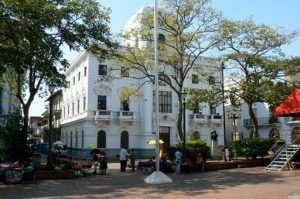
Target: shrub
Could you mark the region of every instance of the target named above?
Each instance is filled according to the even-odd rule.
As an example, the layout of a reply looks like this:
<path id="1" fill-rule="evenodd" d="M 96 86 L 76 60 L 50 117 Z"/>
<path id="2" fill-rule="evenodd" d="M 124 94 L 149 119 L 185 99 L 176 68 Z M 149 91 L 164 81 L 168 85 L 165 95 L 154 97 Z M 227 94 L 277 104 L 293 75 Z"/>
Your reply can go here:
<path id="1" fill-rule="evenodd" d="M 251 157 L 252 159 L 256 159 L 258 157 L 263 157 L 267 155 L 268 154 L 268 150 L 271 148 L 275 141 L 274 139 L 267 139 L 257 138 L 253 138 L 251 139 L 246 139 L 234 141 L 231 146 L 233 151 L 234 152 L 236 156 L 240 156 L 244 157 L 248 159 Z"/>
<path id="2" fill-rule="evenodd" d="M 195 140 L 193 141 L 187 141 L 186 144 L 186 158 L 188 158 L 192 163 L 196 162 L 196 158 L 199 153 L 201 153 L 202 156 L 204 161 L 206 161 L 210 156 L 210 147 L 207 146 L 206 142 L 205 142 L 201 140 Z M 177 148 L 182 151 L 183 151 L 183 144 L 184 143 L 180 142 L 176 144 L 175 145 L 168 148 L 168 157 L 170 160 L 174 160 L 174 155 Z"/>
<path id="3" fill-rule="evenodd" d="M 2 161 L 13 162 L 19 160 L 23 162 L 29 158 L 30 154 L 30 149 L 27 142 L 27 134 L 22 132 L 20 129 L 21 129 L 20 118 L 18 115 L 9 115 L 4 119 L 8 120 L 5 127 L 0 127 L 0 157 Z"/>

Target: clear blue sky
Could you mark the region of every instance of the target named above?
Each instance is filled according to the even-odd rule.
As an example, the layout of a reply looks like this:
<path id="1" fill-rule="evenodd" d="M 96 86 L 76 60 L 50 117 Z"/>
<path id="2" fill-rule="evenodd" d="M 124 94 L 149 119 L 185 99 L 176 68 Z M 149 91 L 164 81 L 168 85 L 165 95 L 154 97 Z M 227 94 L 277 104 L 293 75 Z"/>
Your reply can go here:
<path id="1" fill-rule="evenodd" d="M 212 0 L 212 6 L 216 9 L 223 12 L 224 17 L 228 19 L 234 19 L 243 20 L 252 17 L 255 22 L 269 25 L 275 28 L 280 27 L 284 27 L 288 31 L 300 31 L 300 0 L 226 0 Z M 149 4 L 153 4 L 154 0 L 97 0 L 106 7 L 110 7 L 112 11 L 111 16 L 111 21 L 110 25 L 113 33 L 117 33 L 121 31 L 130 17 L 140 8 L 147 3 Z M 32 116 L 40 116 L 44 109 L 44 99 L 41 99 L 36 96 L 35 100 L 31 107 L 30 114 Z M 300 37 L 298 37 L 291 45 L 284 47 L 284 51 L 287 55 L 294 56 L 300 56 Z M 66 58 L 71 61 L 75 59 L 76 53 L 72 53 L 66 52 Z M 161 0 L 157 0 L 158 4 Z"/>

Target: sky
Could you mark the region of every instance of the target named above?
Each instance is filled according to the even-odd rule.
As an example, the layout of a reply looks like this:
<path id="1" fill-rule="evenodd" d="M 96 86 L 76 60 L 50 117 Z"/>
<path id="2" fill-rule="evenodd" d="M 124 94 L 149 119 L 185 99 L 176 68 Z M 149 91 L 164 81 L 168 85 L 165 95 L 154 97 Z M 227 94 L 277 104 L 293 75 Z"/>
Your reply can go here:
<path id="1" fill-rule="evenodd" d="M 257 23 L 262 23 L 270 26 L 274 28 L 284 28 L 287 32 L 298 31 L 300 32 L 300 11 L 299 13 L 300 4 L 300 0 L 212 0 L 212 6 L 217 10 L 221 11 L 225 18 L 233 20 L 243 20 L 251 18 Z M 110 7 L 112 12 L 111 15 L 110 27 L 113 34 L 119 33 L 124 27 L 131 16 L 145 4 L 153 4 L 154 0 L 98 0 L 104 7 Z M 287 56 L 300 56 L 300 34 L 289 46 L 285 46 L 283 49 Z M 30 116 L 40 116 L 44 111 L 44 104 L 45 99 L 40 99 L 37 95 L 30 109 Z M 75 59 L 78 54 L 76 53 L 72 53 L 66 50 L 65 53 L 65 57 L 71 62 Z M 157 0 L 158 5 L 162 0 Z"/>

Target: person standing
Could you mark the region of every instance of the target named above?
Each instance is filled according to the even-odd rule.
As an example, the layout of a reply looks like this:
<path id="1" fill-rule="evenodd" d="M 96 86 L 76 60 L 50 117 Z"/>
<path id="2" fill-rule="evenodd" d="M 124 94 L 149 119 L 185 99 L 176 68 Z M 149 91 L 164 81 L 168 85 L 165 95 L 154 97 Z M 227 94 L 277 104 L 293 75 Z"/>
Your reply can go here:
<path id="1" fill-rule="evenodd" d="M 127 148 L 121 148 L 120 153 L 120 162 L 121 172 L 125 172 L 126 171 L 127 161 L 127 156 L 129 155 L 126 149 Z"/>
<path id="2" fill-rule="evenodd" d="M 105 152 L 103 151 L 101 151 L 100 154 L 100 168 L 101 174 L 106 174 L 106 171 L 108 167 L 107 166 L 107 161 L 108 159 Z"/>
<path id="3" fill-rule="evenodd" d="M 135 172 L 135 167 L 136 153 L 134 149 L 131 149 L 131 151 L 129 155 L 129 156 L 131 163 L 131 168 L 132 170 L 130 171 Z"/>
<path id="4" fill-rule="evenodd" d="M 175 153 L 176 168 L 176 174 L 179 175 L 180 173 L 181 165 L 182 153 L 177 149 Z"/>
<path id="5" fill-rule="evenodd" d="M 224 151 L 225 155 L 225 162 L 228 161 L 230 161 L 230 155 L 229 150 L 226 146 L 225 148 L 225 153 Z"/>

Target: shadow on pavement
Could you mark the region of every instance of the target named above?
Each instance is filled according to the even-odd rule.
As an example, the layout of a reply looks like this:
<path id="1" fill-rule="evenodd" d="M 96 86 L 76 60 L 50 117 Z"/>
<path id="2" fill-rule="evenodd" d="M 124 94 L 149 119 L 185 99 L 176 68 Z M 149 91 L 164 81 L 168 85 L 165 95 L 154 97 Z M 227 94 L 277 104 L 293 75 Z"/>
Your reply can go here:
<path id="1" fill-rule="evenodd" d="M 144 179 L 149 175 L 144 173 L 138 172 L 133 173 L 129 171 L 120 173 L 118 169 L 111 169 L 107 175 L 80 177 L 68 180 L 50 180 L 14 185 L 0 185 L 0 198 L 97 198 L 101 197 L 106 198 L 134 198 L 138 197 L 149 198 L 158 197 L 167 194 L 177 193 L 186 196 L 201 196 L 201 194 L 211 191 L 217 192 L 226 189 L 246 184 L 250 185 L 254 184 L 273 183 L 283 183 L 285 176 L 280 173 L 272 173 L 264 171 L 264 168 L 260 167 L 259 168 L 243 169 L 235 169 L 198 173 L 183 174 L 178 176 L 174 174 L 168 174 L 168 176 L 174 180 L 172 184 L 155 185 L 145 184 Z"/>

